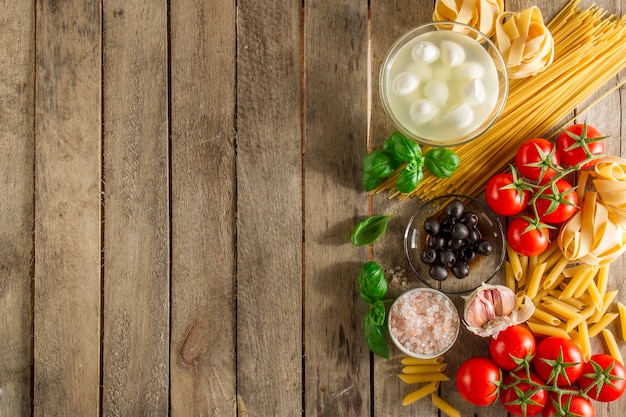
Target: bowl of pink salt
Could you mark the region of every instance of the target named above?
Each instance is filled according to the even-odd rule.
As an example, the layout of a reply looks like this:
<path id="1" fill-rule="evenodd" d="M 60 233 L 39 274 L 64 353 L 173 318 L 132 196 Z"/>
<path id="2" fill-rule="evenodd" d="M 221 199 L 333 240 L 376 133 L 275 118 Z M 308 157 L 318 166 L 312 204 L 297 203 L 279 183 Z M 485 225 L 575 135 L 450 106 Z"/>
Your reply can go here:
<path id="1" fill-rule="evenodd" d="M 460 328 L 460 318 L 457 310 L 450 298 L 440 291 L 429 288 L 415 288 L 402 294 L 395 300 L 390 309 L 388 321 L 389 333 L 395 345 L 404 353 L 413 357 L 426 359 L 440 356 L 450 349 L 457 340 Z"/>

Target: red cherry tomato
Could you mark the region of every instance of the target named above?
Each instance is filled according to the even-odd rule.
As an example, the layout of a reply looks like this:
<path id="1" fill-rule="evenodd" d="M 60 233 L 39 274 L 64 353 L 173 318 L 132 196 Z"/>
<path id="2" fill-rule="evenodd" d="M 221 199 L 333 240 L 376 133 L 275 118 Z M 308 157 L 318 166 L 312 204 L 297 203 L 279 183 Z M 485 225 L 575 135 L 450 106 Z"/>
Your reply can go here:
<path id="1" fill-rule="evenodd" d="M 485 193 L 486 202 L 495 213 L 505 216 L 511 216 L 521 213 L 527 206 L 530 196 L 529 191 L 521 189 L 516 185 L 514 176 L 510 173 L 500 173 L 493 176 L 488 182 L 486 186 Z"/>
<path id="2" fill-rule="evenodd" d="M 535 352 L 536 343 L 533 334 L 526 328 L 519 325 L 509 327 L 502 331 L 494 338 L 490 339 L 489 349 L 491 357 L 497 365 L 504 370 L 511 371 L 518 368 L 520 361 L 526 359 L 531 360 Z"/>
<path id="3" fill-rule="evenodd" d="M 582 390 L 586 392 L 589 397 L 595 400 L 603 402 L 609 402 L 620 398 L 626 389 L 626 372 L 624 366 L 612 357 L 605 354 L 596 354 L 591 357 L 589 362 L 584 365 L 583 374 L 579 380 L 579 384 Z"/>
<path id="4" fill-rule="evenodd" d="M 537 344 L 535 356 L 533 360 L 533 366 L 538 375 L 549 384 L 553 384 L 556 379 L 557 386 L 565 386 L 570 385 L 577 381 L 583 372 L 584 364 L 583 355 L 581 349 L 571 340 L 559 337 L 548 337 Z"/>
<path id="5" fill-rule="evenodd" d="M 537 374 L 531 371 L 527 375 L 526 370 L 522 369 L 513 373 L 508 373 L 503 380 L 503 388 L 500 393 L 500 399 L 505 409 L 511 414 L 516 416 L 525 417 L 534 416 L 542 412 L 548 398 L 548 392 L 544 389 L 540 387 L 546 384 Z"/>
<path id="6" fill-rule="evenodd" d="M 553 143 L 543 138 L 533 138 L 523 143 L 517 151 L 515 162 L 517 168 L 521 175 L 530 180 L 537 181 L 550 178 L 555 174 L 560 162 L 559 156 Z"/>
<path id="7" fill-rule="evenodd" d="M 584 123 L 582 124 L 576 124 L 569 127 L 559 134 L 556 143 L 558 154 L 562 162 L 570 166 L 574 166 L 579 164 L 589 157 L 584 149 L 586 147 L 591 155 L 599 155 L 605 153 L 605 144 L 602 136 L 598 130 Z M 588 168 L 596 164 L 600 160 L 596 158 L 583 165 L 582 168 Z"/>
<path id="8" fill-rule="evenodd" d="M 498 385 L 501 380 L 501 374 L 500 370 L 495 362 L 488 358 L 482 357 L 474 357 L 465 361 L 460 367 L 456 375 L 456 383 L 458 391 L 463 398 L 468 402 L 477 406 L 486 406 L 494 403 L 497 398 L 497 393 Z"/>
<path id="9" fill-rule="evenodd" d="M 529 256 L 535 256 L 544 252 L 549 244 L 548 231 L 540 225 L 532 225 L 526 217 L 516 217 L 510 221 L 507 230 L 507 241 L 511 248 L 520 255 Z"/>
<path id="10" fill-rule="evenodd" d="M 595 411 L 591 401 L 579 395 L 563 394 L 559 403 L 558 395 L 554 392 L 549 395 L 548 400 L 544 409 L 542 412 L 542 417 L 560 417 L 564 416 L 595 417 Z M 570 387 L 566 389 L 574 391 L 577 389 Z"/>
<path id="11" fill-rule="evenodd" d="M 549 187 L 540 194 L 548 197 L 546 198 L 539 197 L 536 201 L 536 206 L 540 221 L 551 224 L 558 224 L 566 221 L 574 215 L 578 209 L 578 198 L 574 188 L 570 183 L 563 179 L 559 179 L 554 183 L 554 187 Z"/>

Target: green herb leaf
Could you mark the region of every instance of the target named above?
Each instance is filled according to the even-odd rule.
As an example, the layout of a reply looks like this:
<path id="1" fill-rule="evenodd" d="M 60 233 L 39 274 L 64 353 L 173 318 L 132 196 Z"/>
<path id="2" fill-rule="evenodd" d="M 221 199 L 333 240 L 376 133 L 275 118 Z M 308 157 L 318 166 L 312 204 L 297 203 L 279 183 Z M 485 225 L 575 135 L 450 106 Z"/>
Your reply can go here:
<path id="1" fill-rule="evenodd" d="M 435 176 L 441 178 L 445 178 L 451 176 L 460 164 L 460 158 L 454 151 L 444 148 L 432 148 L 424 154 L 426 168 Z"/>
<path id="2" fill-rule="evenodd" d="M 384 276 L 384 273 L 381 267 L 374 261 L 370 261 L 363 265 L 358 276 L 358 282 L 360 289 L 360 295 L 366 303 L 372 305 L 383 298 L 387 291 L 387 282 Z"/>
<path id="3" fill-rule="evenodd" d="M 355 228 L 351 236 L 352 243 L 356 246 L 365 246 L 374 242 L 386 232 L 388 222 L 394 215 L 388 215 L 384 216 L 378 215 L 374 215 L 360 222 Z"/>
<path id="4" fill-rule="evenodd" d="M 411 162 L 404 168 L 400 172 L 396 181 L 396 190 L 403 193 L 408 193 L 414 190 L 417 186 L 423 179 L 423 161 L 421 158 L 419 161 L 415 160 Z"/>
<path id="5" fill-rule="evenodd" d="M 408 138 L 398 131 L 396 131 L 384 142 L 384 149 L 392 150 L 398 158 L 405 162 L 411 162 L 417 159 L 422 159 L 422 152 L 420 147 L 417 142 Z"/>
<path id="6" fill-rule="evenodd" d="M 363 186 L 365 190 L 366 191 L 370 191 L 376 188 L 383 180 L 382 178 L 376 178 L 372 176 L 366 172 L 363 173 L 362 182 Z"/>
<path id="7" fill-rule="evenodd" d="M 364 318 L 365 339 L 369 349 L 375 354 L 386 359 L 389 359 L 389 352 L 387 344 L 387 330 L 386 321 L 384 318 L 382 326 L 377 324 L 380 320 L 379 316 L 380 312 L 370 309 Z"/>
<path id="8" fill-rule="evenodd" d="M 376 178 L 385 178 L 393 173 L 400 165 L 402 161 L 390 150 L 382 149 L 378 150 L 375 150 L 366 155 L 364 159 L 364 172 L 370 176 Z"/>
<path id="9" fill-rule="evenodd" d="M 380 326 L 385 326 L 386 311 L 384 303 L 382 300 L 378 300 L 372 305 L 370 310 L 368 314 L 370 314 L 370 318 L 375 325 Z"/>

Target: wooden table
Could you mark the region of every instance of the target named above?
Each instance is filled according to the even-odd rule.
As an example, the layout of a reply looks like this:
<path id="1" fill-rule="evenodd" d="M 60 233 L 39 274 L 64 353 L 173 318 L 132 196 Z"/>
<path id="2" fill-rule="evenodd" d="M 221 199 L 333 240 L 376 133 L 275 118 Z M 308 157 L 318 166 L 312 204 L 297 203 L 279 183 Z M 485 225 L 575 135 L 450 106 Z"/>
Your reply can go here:
<path id="1" fill-rule="evenodd" d="M 429 400 L 404 408 L 399 402 L 411 390 L 398 379 L 400 353 L 394 349 L 390 361 L 371 356 L 364 342 L 362 319 L 367 307 L 359 298 L 356 276 L 362 264 L 373 257 L 387 268 L 407 267 L 402 251 L 402 228 L 419 200 L 387 200 L 386 195 L 369 196 L 361 187 L 362 157 L 392 132 L 393 126 L 383 114 L 377 92 L 379 64 L 394 39 L 413 26 L 430 20 L 434 1 L 354 0 L 270 2 L 256 0 L 106 0 L 3 1 L 0 16 L 0 416 L 374 416 L 437 416 Z M 589 112 L 587 118 L 611 138 L 609 151 L 619 155 L 625 142 L 624 90 L 611 94 Z M 385 237 L 372 248 L 357 248 L 348 241 L 354 225 L 370 213 L 398 213 Z M 485 341 L 463 332 L 458 347 L 447 356 L 450 374 L 469 355 L 485 354 Z M 441 386 L 441 395 L 469 416 L 504 415 L 502 407 L 476 409 L 463 403 L 451 382 Z M 567 1 L 509 0 L 505 9 L 515 11 L 537 3 L 548 21 Z M 598 416 L 615 416 L 626 404 L 626 399 L 597 407 Z M 626 0 L 600 0 L 595 3 L 621 16 L 626 10 Z M 620 288 L 624 261 L 619 259 L 610 286 Z"/>

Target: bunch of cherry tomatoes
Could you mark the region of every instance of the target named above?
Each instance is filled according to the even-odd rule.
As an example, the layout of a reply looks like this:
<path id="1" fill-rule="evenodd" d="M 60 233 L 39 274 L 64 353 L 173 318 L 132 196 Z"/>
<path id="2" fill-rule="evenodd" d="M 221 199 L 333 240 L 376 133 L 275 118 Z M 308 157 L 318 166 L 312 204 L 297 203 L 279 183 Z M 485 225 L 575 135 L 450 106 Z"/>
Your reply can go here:
<path id="1" fill-rule="evenodd" d="M 505 216 L 515 216 L 510 220 L 507 230 L 507 240 L 512 249 L 521 255 L 536 256 L 546 249 L 550 240 L 550 231 L 571 218 L 578 209 L 578 200 L 575 187 L 565 178 L 578 170 L 589 168 L 596 164 L 605 151 L 604 137 L 593 127 L 585 123 L 573 125 L 562 131 L 554 142 L 541 138 L 535 138 L 525 141 L 518 150 L 514 163 L 509 171 L 497 174 L 488 181 L 485 192 L 486 202 L 495 213 Z"/>
<path id="2" fill-rule="evenodd" d="M 487 406 L 493 404 L 499 398 L 506 411 L 515 416 L 529 417 L 539 415 L 543 417 L 566 416 L 594 417 L 595 413 L 592 401 L 609 402 L 619 399 L 626 389 L 626 371 L 623 365 L 612 357 L 605 354 L 594 354 L 588 362 L 583 361 L 583 355 L 579 347 L 571 340 L 558 337 L 549 337 L 537 342 L 531 332 L 525 327 L 519 325 L 509 327 L 490 340 L 490 357 L 474 357 L 467 360 L 460 366 L 456 376 L 457 390 L 467 402 L 477 406 Z"/>

